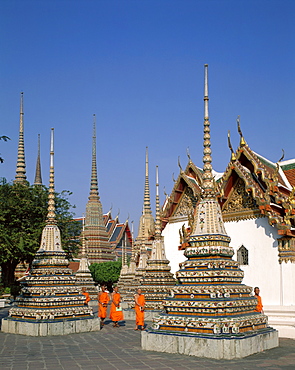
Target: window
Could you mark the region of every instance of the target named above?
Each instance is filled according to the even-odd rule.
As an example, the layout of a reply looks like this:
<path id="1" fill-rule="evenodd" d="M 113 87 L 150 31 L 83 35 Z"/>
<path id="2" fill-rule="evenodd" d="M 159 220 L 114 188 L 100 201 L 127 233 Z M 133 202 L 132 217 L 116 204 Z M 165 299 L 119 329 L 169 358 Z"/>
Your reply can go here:
<path id="1" fill-rule="evenodd" d="M 240 265 L 248 265 L 248 250 L 242 245 L 237 251 L 237 261 L 238 261 Z"/>

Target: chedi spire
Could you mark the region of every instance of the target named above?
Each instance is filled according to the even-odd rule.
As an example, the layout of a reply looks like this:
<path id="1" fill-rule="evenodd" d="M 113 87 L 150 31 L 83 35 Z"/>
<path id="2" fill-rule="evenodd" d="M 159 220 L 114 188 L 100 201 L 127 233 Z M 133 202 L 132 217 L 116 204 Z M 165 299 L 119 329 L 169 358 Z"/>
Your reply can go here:
<path id="1" fill-rule="evenodd" d="M 26 167 L 25 160 L 24 139 L 24 118 L 23 97 L 23 92 L 21 92 L 20 103 L 20 114 L 19 135 L 18 148 L 17 161 L 16 174 L 15 178 L 14 183 L 26 183 Z"/>
<path id="2" fill-rule="evenodd" d="M 5 332 L 35 336 L 60 335 L 89 331 L 99 330 L 99 319 L 94 318 L 91 308 L 84 305 L 85 299 L 76 283 L 76 279 L 71 270 L 68 266 L 69 262 L 66 254 L 61 245 L 60 231 L 57 225 L 55 214 L 54 189 L 54 130 L 51 128 L 50 153 L 50 180 L 48 200 L 48 206 L 47 223 L 43 230 L 40 247 L 36 254 L 31 266 L 29 273 L 22 282 L 22 287 L 20 295 L 16 298 L 16 304 L 9 312 L 9 318 L 2 320 L 2 330 Z"/>
<path id="3" fill-rule="evenodd" d="M 38 150 L 36 166 L 35 178 L 34 185 L 42 185 L 41 167 L 40 152 L 40 134 L 38 134 Z"/>
<path id="4" fill-rule="evenodd" d="M 161 218 L 160 211 L 159 188 L 158 166 L 156 166 L 156 214 L 155 237 L 152 243 L 151 257 L 147 261 L 147 265 L 141 280 L 141 288 L 145 296 L 146 303 L 145 308 L 148 310 L 156 310 L 163 309 L 163 300 L 169 295 L 172 288 L 177 282 L 170 271 L 169 261 L 166 257 L 165 251 L 164 238 L 161 234 Z"/>
<path id="5" fill-rule="evenodd" d="M 263 314 L 254 311 L 258 302 L 255 297 L 251 296 L 252 288 L 241 283 L 244 275 L 237 261 L 232 260 L 234 252 L 230 244 L 230 237 L 226 234 L 219 204 L 217 200 L 214 180 L 212 174 L 212 166 L 209 113 L 208 78 L 208 65 L 205 65 L 204 116 L 204 138 L 203 175 L 201 199 L 197 207 L 193 230 L 184 253 L 187 260 L 180 264 L 180 268 L 176 274 L 179 284 L 173 288 L 171 296 L 165 299 L 164 304 L 166 314 L 159 315 L 154 321 L 152 333 L 144 334 L 147 338 L 142 341 L 144 349 L 156 350 L 164 340 L 163 334 L 169 332 L 169 348 L 176 347 L 181 347 L 184 353 L 199 356 L 218 358 L 228 358 L 243 357 L 277 345 L 277 333 L 272 329 L 267 327 L 267 317 Z M 260 346 L 254 344 L 258 341 L 265 342 Z M 273 342 L 267 340 L 272 337 Z M 179 339 L 181 332 L 183 336 Z M 237 350 L 238 346 L 242 350 Z M 218 350 L 209 350 L 213 348 Z"/>
<path id="6" fill-rule="evenodd" d="M 85 229 L 85 237 L 87 241 L 87 249 L 88 259 L 90 263 L 97 263 L 111 261 L 114 259 L 114 254 L 112 253 L 112 249 L 108 239 L 108 234 L 103 219 L 103 212 L 98 190 L 97 166 L 96 159 L 96 116 L 93 114 L 93 126 L 92 149 L 92 160 L 91 171 L 90 192 L 86 206 Z"/>

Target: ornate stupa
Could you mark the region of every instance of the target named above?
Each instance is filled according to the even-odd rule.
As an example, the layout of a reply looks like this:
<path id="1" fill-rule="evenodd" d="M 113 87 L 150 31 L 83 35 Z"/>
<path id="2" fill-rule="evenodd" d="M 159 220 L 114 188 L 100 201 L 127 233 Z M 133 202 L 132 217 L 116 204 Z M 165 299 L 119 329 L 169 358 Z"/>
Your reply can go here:
<path id="1" fill-rule="evenodd" d="M 86 208 L 85 231 L 85 236 L 87 243 L 87 254 L 90 263 L 97 263 L 109 261 L 114 261 L 114 256 L 108 238 L 107 231 L 103 221 L 103 215 L 102 206 L 99 195 L 98 188 L 97 168 L 96 159 L 96 120 L 94 114 L 92 149 L 92 162 L 91 177 L 90 192 Z"/>
<path id="2" fill-rule="evenodd" d="M 135 258 L 136 255 L 134 247 L 134 243 L 132 243 L 131 258 L 128 266 L 126 246 L 126 240 L 123 245 L 122 258 L 122 267 L 119 279 L 117 284 L 120 290 L 120 293 L 123 299 L 122 307 L 127 308 L 131 306 L 134 299 L 134 293 L 130 292 L 130 287 L 134 284 L 133 282 L 135 278 L 136 265 Z M 133 236 L 133 229 L 132 234 Z"/>
<path id="3" fill-rule="evenodd" d="M 92 301 L 88 302 L 92 305 L 97 304 L 97 301 L 98 291 L 96 287 L 90 271 L 89 268 L 89 263 L 86 250 L 86 243 L 84 234 L 85 232 L 84 221 L 83 219 L 82 241 L 81 255 L 80 256 L 79 267 L 76 273 L 75 272 L 76 281 L 76 285 L 80 287 L 81 289 L 84 287 L 86 288 L 86 292 L 88 292 Z"/>
<path id="4" fill-rule="evenodd" d="M 146 148 L 145 165 L 145 177 L 144 196 L 144 200 L 142 214 L 140 218 L 138 235 L 135 241 L 135 249 L 139 255 L 143 247 L 150 250 L 152 245 L 152 241 L 151 238 L 153 237 L 155 228 L 153 215 L 152 215 L 150 198 L 149 181 L 149 173 L 148 152 L 148 148 Z"/>
<path id="5" fill-rule="evenodd" d="M 142 214 L 140 218 L 138 235 L 133 245 L 130 265 L 126 274 L 123 269 L 120 276 L 119 287 L 125 304 L 131 309 L 134 305 L 134 296 L 139 285 L 146 268 L 146 264 L 148 257 L 148 251 L 150 251 L 152 246 L 152 240 L 154 233 L 154 219 L 152 215 L 150 198 L 149 181 L 148 158 L 148 149 L 146 146 L 145 165 L 145 175 L 144 198 Z"/>
<path id="6" fill-rule="evenodd" d="M 9 317 L 2 320 L 2 331 L 12 333 L 36 336 L 59 335 L 88 331 L 99 330 L 99 320 L 93 316 L 92 309 L 84 304 L 85 298 L 81 293 L 80 287 L 76 286 L 76 280 L 70 268 L 68 268 L 69 262 L 66 257 L 66 253 L 62 250 L 60 231 L 57 225 L 55 210 L 54 179 L 54 171 L 53 128 L 51 134 L 50 157 L 50 180 L 48 200 L 48 211 L 46 225 L 42 232 L 41 243 L 33 261 L 29 273 L 22 282 L 21 294 L 16 298 L 16 306 L 9 311 Z"/>
<path id="7" fill-rule="evenodd" d="M 156 212 L 155 233 L 155 237 L 152 244 L 152 249 L 150 258 L 148 259 L 146 268 L 141 280 L 141 288 L 145 296 L 146 303 L 145 308 L 148 310 L 159 310 L 163 309 L 163 300 L 170 294 L 172 287 L 177 283 L 170 270 L 169 261 L 166 257 L 165 252 L 164 239 L 161 234 L 160 204 L 159 197 L 158 165 L 156 168 Z"/>
<path id="8" fill-rule="evenodd" d="M 18 152 L 17 159 L 16 174 L 14 182 L 15 183 L 27 184 L 26 175 L 25 153 L 24 146 L 24 119 L 23 96 L 23 92 L 21 92 L 20 103 L 20 120 L 19 131 Z"/>
<path id="9" fill-rule="evenodd" d="M 257 299 L 251 295 L 252 288 L 242 284 L 243 272 L 239 267 L 239 262 L 231 260 L 234 252 L 230 244 L 230 237 L 226 234 L 219 204 L 216 197 L 216 188 L 212 172 L 212 166 L 209 113 L 208 104 L 208 65 L 205 65 L 205 88 L 204 101 L 205 105 L 204 126 L 204 144 L 203 169 L 201 191 L 201 199 L 197 207 L 192 232 L 184 253 L 187 260 L 180 264 L 180 269 L 176 274 L 179 284 L 172 289 L 172 294 L 164 302 L 166 313 L 155 318 L 150 332 L 142 334 L 142 344 L 144 349 L 182 353 L 196 356 L 218 358 L 238 358 L 278 346 L 277 332 L 267 326 L 267 316 L 261 313 L 255 312 Z"/>

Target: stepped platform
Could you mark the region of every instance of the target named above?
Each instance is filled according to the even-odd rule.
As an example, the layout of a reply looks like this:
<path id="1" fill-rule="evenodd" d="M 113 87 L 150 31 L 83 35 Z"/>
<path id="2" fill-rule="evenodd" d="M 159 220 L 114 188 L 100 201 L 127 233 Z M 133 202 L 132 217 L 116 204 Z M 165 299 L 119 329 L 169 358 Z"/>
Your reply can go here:
<path id="1" fill-rule="evenodd" d="M 260 331 L 250 332 L 233 336 L 223 335 L 210 336 L 208 335 L 193 335 L 180 333 L 178 334 L 166 332 L 158 332 L 150 329 L 141 333 L 141 347 L 145 350 L 178 354 L 216 359 L 229 360 L 242 358 L 279 346 L 278 331 L 271 328 L 267 328 Z"/>

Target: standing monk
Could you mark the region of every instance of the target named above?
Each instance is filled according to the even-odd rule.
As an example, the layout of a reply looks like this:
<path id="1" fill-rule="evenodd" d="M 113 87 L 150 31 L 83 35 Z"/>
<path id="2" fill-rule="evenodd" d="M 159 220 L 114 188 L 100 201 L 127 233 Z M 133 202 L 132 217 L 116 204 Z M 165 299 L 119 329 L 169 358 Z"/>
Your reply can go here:
<path id="1" fill-rule="evenodd" d="M 110 300 L 108 292 L 106 292 L 106 286 L 102 285 L 101 287 L 101 291 L 98 294 L 98 304 L 99 312 L 98 317 L 100 317 L 102 327 L 104 325 L 104 321 L 107 315 L 107 306 Z"/>
<path id="2" fill-rule="evenodd" d="M 85 297 L 84 305 L 88 306 L 88 302 L 91 300 L 88 292 L 86 292 L 86 288 L 84 287 L 82 287 L 82 293 Z"/>
<path id="3" fill-rule="evenodd" d="M 139 289 L 137 289 L 137 294 L 135 294 L 135 304 L 136 322 L 136 326 L 134 330 L 139 330 L 139 325 L 141 330 L 144 330 L 144 314 L 145 298 L 143 294 L 142 295 L 142 291 L 139 287 Z"/>
<path id="4" fill-rule="evenodd" d="M 121 301 L 121 297 L 119 293 L 118 292 L 118 288 L 116 285 L 115 287 L 111 297 L 112 300 L 110 312 L 110 318 L 113 322 L 113 327 L 119 327 L 118 321 L 124 320 L 123 319 L 123 314 L 121 304 L 120 306 Z"/>
<path id="5" fill-rule="evenodd" d="M 254 294 L 255 292 L 254 296 L 257 298 L 258 302 L 257 305 L 255 309 L 255 311 L 262 313 L 264 313 L 263 310 L 262 300 L 260 294 L 259 296 L 260 291 L 259 287 L 255 287 L 254 290 Z"/>

